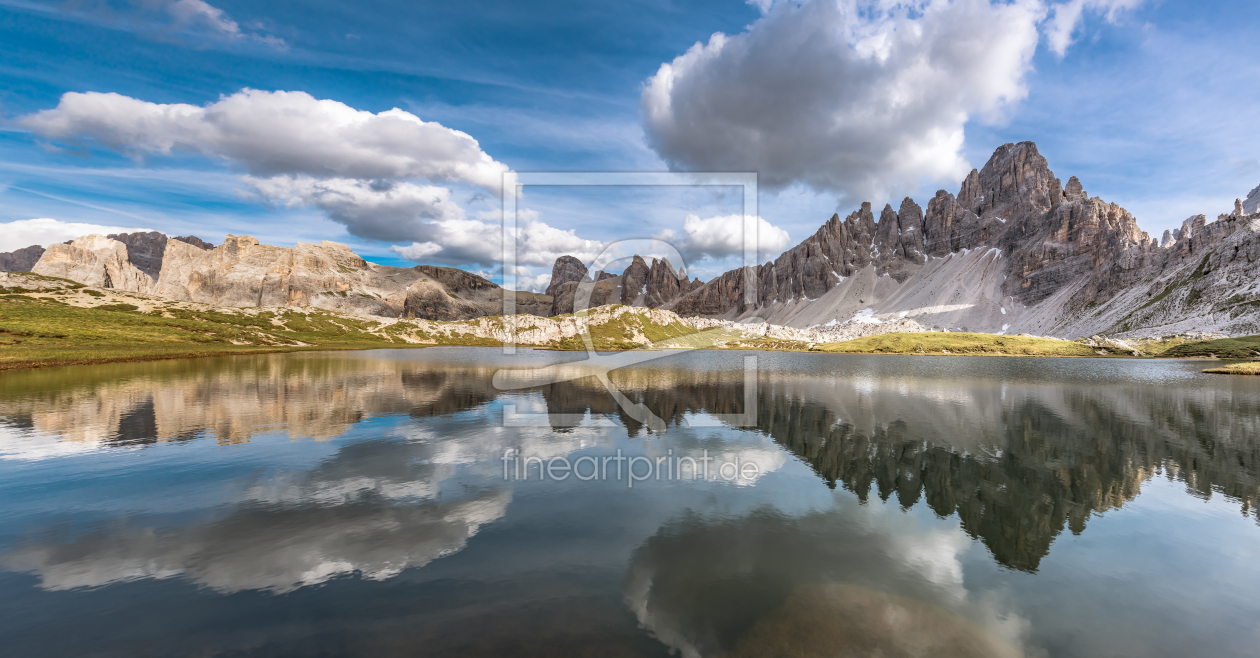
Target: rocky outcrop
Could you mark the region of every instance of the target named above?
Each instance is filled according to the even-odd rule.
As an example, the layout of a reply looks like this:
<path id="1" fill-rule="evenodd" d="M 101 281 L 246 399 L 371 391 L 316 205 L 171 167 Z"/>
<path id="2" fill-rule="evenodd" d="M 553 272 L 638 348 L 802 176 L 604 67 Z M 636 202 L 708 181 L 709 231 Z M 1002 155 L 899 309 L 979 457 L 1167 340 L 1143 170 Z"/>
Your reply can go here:
<path id="1" fill-rule="evenodd" d="M 137 268 L 156 281 L 160 275 L 163 257 L 168 239 L 165 234 L 155 231 L 140 233 L 111 234 L 106 237 L 123 243 L 126 247 L 129 261 Z"/>
<path id="2" fill-rule="evenodd" d="M 0 253 L 0 271 L 15 272 L 30 272 L 42 256 L 45 250 L 41 245 L 33 245 L 10 252 Z"/>
<path id="3" fill-rule="evenodd" d="M 631 263 L 621 276 L 602 271 L 595 272 L 593 282 L 584 265 L 574 257 L 566 256 L 557 259 L 547 291 L 553 296 L 552 316 L 573 313 L 575 309 L 590 308 L 613 303 L 652 308 L 658 308 L 701 286 L 703 282 L 698 279 L 692 280 L 680 270 L 676 270 L 667 259 L 653 259 L 650 267 L 640 255 L 634 255 Z"/>
<path id="4" fill-rule="evenodd" d="M 587 267 L 578 259 L 568 255 L 558 258 L 554 265 L 550 282 L 545 292 L 546 295 L 554 297 L 557 289 L 565 283 L 584 281 L 587 277 Z"/>
<path id="5" fill-rule="evenodd" d="M 156 281 L 159 277 L 162 267 L 162 263 L 168 238 L 165 234 L 154 231 L 140 233 L 109 234 L 107 238 L 124 243 L 127 248 L 128 257 L 133 265 Z M 195 236 L 178 236 L 170 239 L 182 241 L 204 249 L 212 249 L 213 245 L 202 240 Z"/>
<path id="6" fill-rule="evenodd" d="M 685 277 L 680 277 L 668 259 L 653 260 L 646 276 L 644 305 L 650 308 L 658 308 L 677 298 L 684 292 L 690 288 L 690 281 Z"/>
<path id="7" fill-rule="evenodd" d="M 207 250 L 177 240 L 168 242 L 164 265 L 155 293 L 168 297 L 223 306 L 312 306 L 345 312 L 393 317 L 416 317 L 441 320 L 459 320 L 503 313 L 503 288 L 479 276 L 456 268 L 425 266 L 410 268 L 389 267 L 366 262 L 343 244 L 327 241 L 320 244 L 298 243 L 293 249 L 262 245 L 253 237 L 228 235 L 221 246 Z M 534 293 L 516 293 L 516 312 L 545 314 L 551 307 L 551 298 Z"/>
<path id="8" fill-rule="evenodd" d="M 620 302 L 620 285 L 622 278 L 618 276 L 601 276 L 598 281 L 568 281 L 556 287 L 550 315 L 554 316 L 573 313 L 577 311 Z"/>
<path id="9" fill-rule="evenodd" d="M 153 293 L 154 280 L 130 262 L 126 244 L 100 235 L 89 235 L 75 239 L 69 244 L 52 244 L 42 255 L 31 271 L 36 274 L 70 279 L 90 286 L 144 293 Z"/>
<path id="10" fill-rule="evenodd" d="M 195 236 L 177 236 L 172 239 L 184 242 L 205 250 L 213 249 L 216 245 L 205 241 Z"/>
<path id="11" fill-rule="evenodd" d="M 1251 214 L 1260 212 L 1260 185 L 1249 192 L 1242 205 L 1244 213 Z"/>
<path id="12" fill-rule="evenodd" d="M 620 303 L 629 306 L 644 306 L 642 297 L 644 293 L 650 270 L 643 258 L 636 254 L 633 258 L 631 263 L 625 270 L 621 276 L 621 282 Z"/>

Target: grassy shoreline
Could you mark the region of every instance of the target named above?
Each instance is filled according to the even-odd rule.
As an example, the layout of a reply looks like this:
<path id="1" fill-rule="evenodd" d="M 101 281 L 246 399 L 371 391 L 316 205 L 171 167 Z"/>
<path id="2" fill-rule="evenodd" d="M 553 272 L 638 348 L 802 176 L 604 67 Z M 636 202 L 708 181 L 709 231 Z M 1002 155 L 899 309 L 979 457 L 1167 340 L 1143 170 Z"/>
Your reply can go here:
<path id="1" fill-rule="evenodd" d="M 1210 374 L 1221 374 L 1251 376 L 1260 376 L 1260 362 L 1237 363 L 1215 368 L 1205 369 L 1203 372 Z"/>
<path id="2" fill-rule="evenodd" d="M 1119 356 L 1118 352 L 1112 349 L 1098 348 L 1073 341 L 1028 337 L 958 332 L 932 332 L 928 333 L 897 333 L 883 334 L 841 342 L 819 345 L 814 351 L 831 353 L 896 354 L 909 355 L 986 356 L 1090 357 Z"/>
<path id="3" fill-rule="evenodd" d="M 94 307 L 75 306 L 56 299 L 9 293 L 0 298 L 0 370 L 246 354 L 273 353 L 318 350 L 348 350 L 393 347 L 421 346 L 370 333 L 366 322 L 357 326 L 354 320 L 328 314 L 233 314 L 210 311 L 196 312 L 176 308 L 159 313 L 144 313 L 135 304 L 115 303 Z"/>
<path id="4" fill-rule="evenodd" d="M 92 289 L 70 281 L 22 274 L 24 287 L 0 288 L 0 370 L 306 351 L 330 351 L 441 346 L 501 346 L 497 339 L 472 335 L 472 327 L 480 322 L 502 323 L 502 317 L 446 323 L 352 316 L 318 309 L 228 309 L 157 299 L 111 290 Z M 1132 351 L 1113 346 L 1092 346 L 1069 340 L 961 332 L 891 333 L 835 343 L 814 344 L 793 340 L 747 336 L 722 328 L 699 331 L 675 318 L 626 313 L 613 307 L 601 323 L 589 325 L 593 347 L 602 352 L 638 349 L 737 349 L 841 354 L 1133 358 Z M 1142 352 L 1160 358 L 1248 358 L 1260 354 L 1260 336 L 1203 341 L 1176 340 Z M 562 351 L 584 351 L 587 347 L 581 337 L 568 337 L 531 347 Z M 1229 374 L 1260 374 L 1260 363 L 1242 363 L 1205 371 Z"/>

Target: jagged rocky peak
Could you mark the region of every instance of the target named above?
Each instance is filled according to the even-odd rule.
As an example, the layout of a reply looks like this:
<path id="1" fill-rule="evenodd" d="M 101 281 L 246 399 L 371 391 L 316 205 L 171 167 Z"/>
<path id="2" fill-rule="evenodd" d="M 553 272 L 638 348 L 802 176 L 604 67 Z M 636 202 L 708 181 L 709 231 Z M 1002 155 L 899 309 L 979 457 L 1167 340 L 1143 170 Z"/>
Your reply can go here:
<path id="1" fill-rule="evenodd" d="M 900 282 L 909 276 L 907 265 L 923 264 L 926 260 L 924 238 L 924 219 L 921 207 L 908 197 L 901 202 L 900 210 L 894 210 L 891 204 L 886 204 L 882 211 L 876 230 L 874 245 L 874 254 L 878 275 L 888 274 Z"/>
<path id="2" fill-rule="evenodd" d="M 561 285 L 568 282 L 580 282 L 587 279 L 588 269 L 578 258 L 566 255 L 558 258 L 553 266 L 551 280 L 544 294 L 553 297 Z"/>
<path id="3" fill-rule="evenodd" d="M 1206 215 L 1200 214 L 1189 217 L 1183 221 L 1181 229 L 1177 232 L 1175 236 L 1178 240 L 1183 241 L 1190 239 L 1199 231 L 1206 226 Z"/>
<path id="4" fill-rule="evenodd" d="M 1064 200 L 1071 201 L 1087 199 L 1088 195 L 1084 190 L 1082 184 L 1076 176 L 1072 176 L 1064 187 L 1063 196 Z"/>
<path id="5" fill-rule="evenodd" d="M 247 251 L 252 247 L 261 244 L 257 239 L 251 236 L 243 235 L 239 236 L 228 234 L 225 237 L 222 247 L 230 254 L 237 254 Z"/>
<path id="6" fill-rule="evenodd" d="M 665 258 L 653 258 L 650 266 L 642 256 L 636 254 L 620 276 L 599 270 L 592 276 L 576 258 L 565 256 L 558 259 L 553 267 L 552 278 L 547 289 L 552 295 L 552 316 L 572 313 L 578 307 L 587 308 L 616 303 L 654 308 L 665 306 L 704 284 L 699 279 L 691 280 L 682 269 L 677 269 Z"/>
<path id="7" fill-rule="evenodd" d="M 1006 308 L 1016 303 L 1032 307 L 1060 292 L 1086 291 L 1072 300 L 1079 308 L 1118 289 L 1126 275 L 1109 274 L 1150 260 L 1157 246 L 1123 207 L 1088 196 L 1080 180 L 1072 176 L 1064 187 L 1032 141 L 1000 146 L 981 169 L 971 171 L 960 184 L 958 196 L 940 189 L 924 208 L 910 198 L 903 199 L 898 208 L 886 203 L 876 222 L 871 203 L 865 202 L 843 220 L 836 213 L 816 233 L 767 264 L 755 268 L 756 302 L 749 306 L 744 290 L 746 278 L 738 270 L 726 273 L 668 306 L 679 314 L 748 317 L 749 313 L 781 322 L 806 324 L 848 318 L 855 312 L 895 296 L 916 302 L 906 310 L 930 307 L 977 308 L 976 313 L 992 313 L 991 327 L 1009 325 Z M 958 299 L 983 294 L 985 303 L 959 304 Z M 804 310 L 826 295 L 816 311 Z M 987 287 L 979 293 L 981 271 Z M 894 293 L 903 284 L 911 288 Z M 1068 304 L 1068 296 L 1055 303 Z M 956 326 L 950 318 L 943 325 Z"/>
<path id="8" fill-rule="evenodd" d="M 27 247 L 8 252 L 0 253 L 0 271 L 15 272 L 30 272 L 46 250 L 40 245 L 32 245 Z"/>
<path id="9" fill-rule="evenodd" d="M 188 235 L 190 236 L 177 236 L 171 239 L 180 241 L 194 246 L 204 250 L 214 249 L 215 245 L 205 241 L 196 236 Z"/>
<path id="10" fill-rule="evenodd" d="M 998 148 L 975 177 L 969 176 L 960 189 L 959 201 L 982 218 L 1007 215 L 1031 211 L 1045 212 L 1058 203 L 1062 195 L 1062 186 L 1033 142 L 1021 142 L 1017 144 L 1004 144 Z"/>
<path id="11" fill-rule="evenodd" d="M 1252 214 L 1260 212 L 1260 185 L 1249 192 L 1243 203 L 1243 210 L 1248 214 Z"/>
<path id="12" fill-rule="evenodd" d="M 636 305 L 644 291 L 650 268 L 641 256 L 635 254 L 630 265 L 625 270 L 621 276 L 622 282 L 620 303 L 626 305 Z"/>
<path id="13" fill-rule="evenodd" d="M 644 302 L 647 307 L 658 308 L 668 303 L 690 289 L 690 283 L 686 278 L 680 277 L 666 257 L 659 260 L 654 258 L 648 272 L 645 288 L 645 297 Z"/>

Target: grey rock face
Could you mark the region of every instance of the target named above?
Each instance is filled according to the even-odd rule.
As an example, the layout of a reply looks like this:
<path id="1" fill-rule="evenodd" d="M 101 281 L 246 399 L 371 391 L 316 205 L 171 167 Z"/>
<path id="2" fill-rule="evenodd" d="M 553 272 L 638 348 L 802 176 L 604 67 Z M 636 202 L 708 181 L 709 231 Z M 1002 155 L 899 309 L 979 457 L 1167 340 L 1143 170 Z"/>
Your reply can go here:
<path id="1" fill-rule="evenodd" d="M 658 260 L 654 259 L 648 272 L 645 287 L 645 305 L 650 308 L 658 308 L 672 301 L 690 288 L 690 281 L 683 277 L 679 276 L 667 259 Z"/>
<path id="2" fill-rule="evenodd" d="M 37 245 L 33 245 L 10 252 L 0 253 L 0 271 L 17 272 L 30 272 L 42 256 L 45 251 L 44 247 Z"/>
<path id="3" fill-rule="evenodd" d="M 625 270 L 621 276 L 621 288 L 620 303 L 626 305 L 636 305 L 640 297 L 644 292 L 649 273 L 649 268 L 644 259 L 637 254 L 633 256 L 632 262 Z"/>
<path id="4" fill-rule="evenodd" d="M 215 245 L 205 241 L 195 236 L 177 236 L 170 239 L 178 240 L 192 245 L 205 250 L 213 249 Z"/>
<path id="5" fill-rule="evenodd" d="M 572 280 L 561 283 L 554 288 L 551 316 L 572 313 L 576 310 L 617 303 L 655 308 L 669 304 L 704 284 L 699 279 L 692 280 L 675 269 L 667 259 L 654 259 L 649 267 L 641 256 L 635 255 L 622 275 L 613 275 L 607 272 L 596 272 L 594 281 L 584 276 L 580 281 Z M 559 261 L 553 271 L 553 282 L 555 282 L 554 271 L 559 270 Z"/>
<path id="6" fill-rule="evenodd" d="M 1243 210 L 1248 214 L 1252 214 L 1260 212 L 1260 186 L 1258 186 L 1250 191 L 1243 203 Z"/>
<path id="7" fill-rule="evenodd" d="M 107 234 L 107 238 L 121 242 L 126 245 L 128 256 L 132 264 L 156 281 L 160 274 L 163 256 L 168 238 L 165 234 L 154 231 L 144 233 Z"/>
<path id="8" fill-rule="evenodd" d="M 1076 176 L 1072 176 L 1065 186 L 1062 197 L 1067 201 L 1074 201 L 1086 199 L 1088 196 L 1079 180 Z"/>
<path id="9" fill-rule="evenodd" d="M 569 281 L 562 284 L 557 288 L 552 299 L 551 316 L 573 313 L 578 310 L 619 303 L 622 277 L 618 276 L 610 276 L 596 281 Z"/>
<path id="10" fill-rule="evenodd" d="M 545 292 L 545 295 L 554 296 L 557 289 L 566 282 L 580 282 L 587 278 L 587 267 L 577 258 L 566 255 L 557 259 L 554 265 L 550 282 Z"/>

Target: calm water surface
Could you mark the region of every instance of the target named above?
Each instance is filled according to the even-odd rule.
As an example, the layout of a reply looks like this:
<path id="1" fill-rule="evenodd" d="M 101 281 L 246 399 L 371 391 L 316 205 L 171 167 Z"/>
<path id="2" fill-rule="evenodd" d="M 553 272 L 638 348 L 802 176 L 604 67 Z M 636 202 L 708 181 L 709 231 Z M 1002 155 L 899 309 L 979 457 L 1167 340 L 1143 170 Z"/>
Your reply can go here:
<path id="1" fill-rule="evenodd" d="M 8 656 L 1257 656 L 1260 647 L 1260 379 L 1202 375 L 1198 363 L 1162 361 L 853 356 L 731 352 L 687 352 L 611 371 L 608 384 L 571 365 L 530 375 L 495 371 L 583 360 L 583 354 L 526 351 L 510 358 L 491 348 L 433 348 L 428 350 L 278 355 L 35 370 L 0 374 L 0 654 Z M 576 466 L 579 477 L 542 477 L 538 461 Z M 646 479 L 613 471 L 627 464 Z"/>

